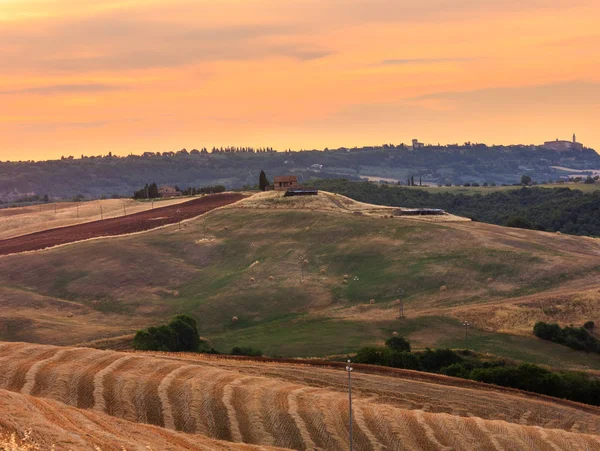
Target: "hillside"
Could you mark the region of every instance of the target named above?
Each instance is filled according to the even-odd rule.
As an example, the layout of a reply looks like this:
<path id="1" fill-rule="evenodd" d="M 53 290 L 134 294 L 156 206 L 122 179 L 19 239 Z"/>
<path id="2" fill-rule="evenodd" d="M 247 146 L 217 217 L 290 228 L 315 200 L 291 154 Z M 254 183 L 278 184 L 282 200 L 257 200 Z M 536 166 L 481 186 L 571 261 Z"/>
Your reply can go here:
<path id="1" fill-rule="evenodd" d="M 503 146 L 469 145 L 429 146 L 414 151 L 403 144 L 387 144 L 380 146 L 348 149 L 275 152 L 238 151 L 234 149 L 216 150 L 212 153 L 172 152 L 148 153 L 144 156 L 76 158 L 41 162 L 0 162 L 0 201 L 11 202 L 27 196 L 48 194 L 51 198 L 69 199 L 79 194 L 92 199 L 115 194 L 130 196 L 147 183 L 177 185 L 181 187 L 223 184 L 231 189 L 257 185 L 259 172 L 264 169 L 269 177 L 291 173 L 297 174 L 303 182 L 313 178 L 343 178 L 356 179 L 367 177 L 405 182 L 409 176 L 422 177 L 424 181 L 435 183 L 491 182 L 512 184 L 518 182 L 522 173 L 529 173 L 536 181 L 553 180 L 570 173 L 557 168 L 566 167 L 582 171 L 600 169 L 600 156 L 592 148 L 579 151 L 557 152 L 538 146 Z"/>
<path id="2" fill-rule="evenodd" d="M 0 258 L 0 293 L 4 307 L 0 313 L 0 340 L 69 345 L 123 335 L 163 321 L 178 312 L 189 312 L 197 318 L 201 333 L 223 352 L 240 345 L 258 348 L 269 355 L 292 356 L 320 356 L 353 352 L 365 345 L 381 344 L 394 330 L 409 338 L 415 347 L 465 347 L 506 357 L 565 368 L 600 369 L 600 358 L 536 339 L 530 331 L 536 321 L 582 324 L 600 318 L 597 300 L 600 287 L 600 243 L 593 239 L 506 228 L 469 222 L 450 216 L 417 218 L 392 215 L 394 209 L 370 206 L 325 193 L 313 198 L 280 198 L 278 193 L 266 193 L 209 213 L 196 220 L 137 235 L 82 242 L 54 249 Z M 398 319 L 398 288 L 404 289 L 405 318 Z M 475 325 L 465 343 L 463 321 L 468 318 Z"/>
<path id="3" fill-rule="evenodd" d="M 226 359 L 197 355 L 171 355 L 111 352 L 79 348 L 64 348 L 16 343 L 0 343 L 0 362 L 5 370 L 0 375 L 0 390 L 9 390 L 0 402 L 12 414 L 0 422 L 5 427 L 21 426 L 27 417 L 37 419 L 29 424 L 34 435 L 57 439 L 76 424 L 91 425 L 91 432 L 83 439 L 96 444 L 101 438 L 110 450 L 127 440 L 123 437 L 135 430 L 144 433 L 137 446 L 156 440 L 173 443 L 176 439 L 183 449 L 200 449 L 210 439 L 295 449 L 348 449 L 348 405 L 345 370 L 298 363 L 274 363 Z M 369 368 L 358 366 L 353 375 L 353 424 L 355 447 L 362 450 L 397 449 L 400 443 L 403 449 L 512 450 L 600 450 L 599 408 L 443 377 L 398 370 L 372 374 Z M 133 426 L 131 422 L 150 424 L 159 427 Z M 83 438 L 77 428 L 73 440 Z M 189 444 L 192 437 L 198 444 L 196 448 Z M 203 434 L 203 438 L 184 434 Z M 21 409 L 15 409 L 15 403 L 21 403 Z"/>
<path id="4" fill-rule="evenodd" d="M 362 201 L 376 204 L 409 207 L 421 207 L 440 208 L 452 213 L 478 221 L 501 225 L 511 225 L 516 227 L 578 235 L 600 237 L 600 191 L 591 189 L 586 192 L 580 191 L 580 187 L 600 185 L 599 183 L 589 185 L 583 184 L 569 185 L 572 189 L 556 185 L 552 188 L 529 187 L 463 188 L 456 187 L 433 188 L 403 187 L 354 182 L 346 180 L 322 180 L 310 183 L 316 188 L 338 193 Z M 475 192 L 467 190 L 480 190 Z"/>

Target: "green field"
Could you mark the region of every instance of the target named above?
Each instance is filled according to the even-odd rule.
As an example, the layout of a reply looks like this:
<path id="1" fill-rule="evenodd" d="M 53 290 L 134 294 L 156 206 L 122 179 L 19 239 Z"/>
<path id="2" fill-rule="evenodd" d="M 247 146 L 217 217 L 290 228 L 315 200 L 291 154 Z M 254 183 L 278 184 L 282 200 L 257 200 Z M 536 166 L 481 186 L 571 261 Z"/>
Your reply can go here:
<path id="1" fill-rule="evenodd" d="M 253 346 L 270 355 L 310 357 L 350 353 L 365 345 L 381 344 L 394 330 L 408 337 L 416 348 L 445 346 L 464 347 L 464 332 L 454 309 L 478 307 L 488 302 L 513 299 L 523 295 L 550 293 L 568 283 L 585 283 L 597 273 L 600 244 L 583 238 L 508 229 L 477 223 L 433 223 L 341 213 L 332 206 L 330 211 L 249 209 L 223 209 L 203 216 L 207 226 L 206 239 L 201 221 L 187 222 L 182 229 L 172 227 L 138 235 L 85 242 L 41 252 L 10 256 L 0 259 L 0 286 L 6 306 L 0 314 L 11 326 L 0 330 L 0 339 L 69 344 L 125 334 L 164 321 L 176 313 L 191 313 L 198 321 L 201 334 L 223 352 L 234 346 Z M 468 346 L 478 351 L 560 367 L 580 367 L 600 369 L 600 357 L 592 357 L 529 337 L 479 331 L 476 326 Z M 407 318 L 398 321 L 396 300 L 399 288 L 403 288 Z M 584 313 L 575 321 L 587 320 Z"/>

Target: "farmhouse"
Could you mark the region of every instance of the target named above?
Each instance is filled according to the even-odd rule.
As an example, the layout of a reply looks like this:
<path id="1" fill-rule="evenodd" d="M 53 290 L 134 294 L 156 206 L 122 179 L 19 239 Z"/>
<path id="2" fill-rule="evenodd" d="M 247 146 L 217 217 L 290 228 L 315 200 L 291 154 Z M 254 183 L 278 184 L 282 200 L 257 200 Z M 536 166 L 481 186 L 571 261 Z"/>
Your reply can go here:
<path id="1" fill-rule="evenodd" d="M 161 197 L 167 198 L 168 197 L 175 197 L 180 196 L 183 194 L 174 187 L 170 186 L 160 186 L 158 190 Z"/>
<path id="2" fill-rule="evenodd" d="M 298 188 L 298 181 L 297 176 L 275 176 L 274 181 L 274 191 L 286 191 L 290 188 Z"/>

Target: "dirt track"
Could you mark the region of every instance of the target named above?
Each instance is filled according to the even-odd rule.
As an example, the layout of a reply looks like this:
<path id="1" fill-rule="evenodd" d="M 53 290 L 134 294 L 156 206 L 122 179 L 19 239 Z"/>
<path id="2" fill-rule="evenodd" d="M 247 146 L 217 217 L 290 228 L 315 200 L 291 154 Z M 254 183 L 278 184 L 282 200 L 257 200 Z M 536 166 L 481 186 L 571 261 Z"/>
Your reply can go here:
<path id="1" fill-rule="evenodd" d="M 5 255 L 27 251 L 38 250 L 97 237 L 114 236 L 144 231 L 195 217 L 219 207 L 236 202 L 245 197 L 241 194 L 219 194 L 211 195 L 173 206 L 163 207 L 126 216 L 48 230 L 0 241 L 0 255 Z"/>

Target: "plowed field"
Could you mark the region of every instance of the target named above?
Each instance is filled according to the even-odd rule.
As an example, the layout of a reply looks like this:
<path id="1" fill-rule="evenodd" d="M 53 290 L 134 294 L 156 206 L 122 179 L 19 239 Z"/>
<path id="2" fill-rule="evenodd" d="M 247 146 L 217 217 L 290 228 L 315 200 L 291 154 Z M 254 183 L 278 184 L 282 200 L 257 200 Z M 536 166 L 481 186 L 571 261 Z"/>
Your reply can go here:
<path id="1" fill-rule="evenodd" d="M 349 417 L 345 370 L 318 368 L 299 364 L 268 362 L 234 361 L 199 355 L 177 356 L 101 351 L 84 348 L 64 348 L 16 343 L 0 343 L 0 388 L 25 395 L 27 399 L 51 399 L 85 412 L 93 411 L 132 422 L 145 423 L 186 434 L 196 434 L 223 441 L 305 450 L 340 450 L 349 448 Z M 497 390 L 445 378 L 457 385 L 446 385 L 444 380 L 420 380 L 408 373 L 389 376 L 366 374 L 357 367 L 354 375 L 353 430 L 356 450 L 600 450 L 599 410 L 595 407 Z"/>
<path id="2" fill-rule="evenodd" d="M 155 209 L 121 217 L 85 223 L 73 226 L 63 227 L 21 236 L 0 241 L 0 255 L 5 255 L 48 248 L 54 246 L 76 242 L 98 237 L 115 236 L 150 230 L 165 225 L 172 224 L 201 215 L 216 208 L 236 202 L 245 197 L 241 194 L 228 193 L 207 196 L 180 204 Z"/>

